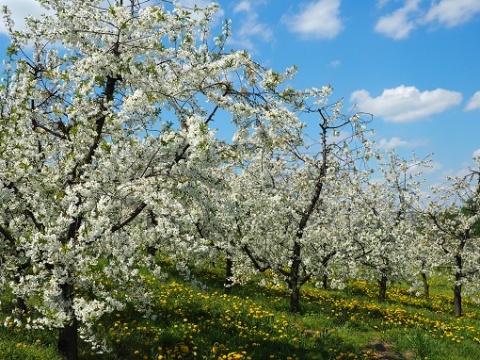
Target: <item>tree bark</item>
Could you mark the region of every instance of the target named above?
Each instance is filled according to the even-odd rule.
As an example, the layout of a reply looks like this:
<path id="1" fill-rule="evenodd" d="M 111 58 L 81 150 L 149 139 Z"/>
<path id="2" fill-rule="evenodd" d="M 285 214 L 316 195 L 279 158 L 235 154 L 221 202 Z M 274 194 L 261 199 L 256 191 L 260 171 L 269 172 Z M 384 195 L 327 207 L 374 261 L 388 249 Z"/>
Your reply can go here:
<path id="1" fill-rule="evenodd" d="M 424 294 L 427 300 L 431 299 L 430 298 L 429 289 L 430 285 L 429 285 L 427 276 L 423 271 L 421 274 L 423 285 L 424 290 Z"/>
<path id="2" fill-rule="evenodd" d="M 294 314 L 299 313 L 300 309 L 300 286 L 296 285 L 297 286 L 290 287 L 291 292 L 290 299 L 290 307 L 289 311 Z"/>
<path id="3" fill-rule="evenodd" d="M 461 281 L 463 277 L 463 261 L 462 256 L 459 252 L 455 256 L 455 261 L 457 269 L 455 275 L 455 284 L 453 289 L 454 293 L 454 311 L 456 317 L 462 317 L 462 288 Z M 465 242 L 462 242 L 462 250 L 464 247 Z"/>
<path id="4" fill-rule="evenodd" d="M 62 296 L 63 300 L 67 306 L 69 306 L 72 313 L 72 317 L 71 321 L 59 330 L 58 347 L 58 351 L 61 356 L 66 360 L 78 360 L 78 321 L 71 307 L 72 306 L 75 294 L 74 293 L 74 286 L 65 282 L 61 287 L 62 289 Z"/>
<path id="5" fill-rule="evenodd" d="M 301 244 L 296 240 L 293 250 L 292 263 L 290 270 L 289 278 L 288 282 L 291 293 L 290 298 L 290 313 L 298 313 L 300 310 L 300 286 L 301 288 L 300 279 L 301 251 Z"/>
<path id="6" fill-rule="evenodd" d="M 386 300 L 387 286 L 388 277 L 387 276 L 385 273 L 382 273 L 381 279 L 379 281 L 379 288 L 378 299 L 380 302 L 384 302 Z"/>
<path id="7" fill-rule="evenodd" d="M 231 291 L 233 284 L 232 278 L 233 276 L 233 262 L 230 256 L 228 255 L 227 254 L 226 263 L 226 269 L 224 287 L 224 293 L 228 295 Z"/>
<path id="8" fill-rule="evenodd" d="M 323 290 L 328 290 L 328 275 L 326 274 L 324 274 L 322 278 L 322 286 Z"/>
<path id="9" fill-rule="evenodd" d="M 28 310 L 26 303 L 24 299 L 20 297 L 17 297 L 15 303 L 15 310 L 17 314 L 26 314 Z"/>
<path id="10" fill-rule="evenodd" d="M 78 360 L 78 340 L 77 336 L 78 326 L 78 320 L 74 317 L 71 323 L 60 329 L 59 339 L 58 344 L 58 350 L 61 356 L 66 360 Z"/>
<path id="11" fill-rule="evenodd" d="M 460 285 L 455 285 L 454 288 L 454 308 L 455 316 L 457 317 L 461 317 L 462 315 L 462 286 Z"/>

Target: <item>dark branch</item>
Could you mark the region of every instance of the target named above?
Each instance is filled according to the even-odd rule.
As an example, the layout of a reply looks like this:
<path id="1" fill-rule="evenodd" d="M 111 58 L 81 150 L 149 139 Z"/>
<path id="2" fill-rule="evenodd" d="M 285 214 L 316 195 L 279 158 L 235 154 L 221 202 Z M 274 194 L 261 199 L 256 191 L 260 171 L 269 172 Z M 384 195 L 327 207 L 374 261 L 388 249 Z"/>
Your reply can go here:
<path id="1" fill-rule="evenodd" d="M 127 225 L 131 222 L 146 208 L 147 204 L 143 201 L 124 221 L 116 225 L 115 225 L 111 228 L 111 232 L 113 233 L 121 229 L 125 226 Z"/>
<path id="2" fill-rule="evenodd" d="M 15 244 L 15 240 L 10 232 L 6 229 L 0 225 L 0 234 L 4 236 L 3 237 L 9 241 L 12 245 Z"/>

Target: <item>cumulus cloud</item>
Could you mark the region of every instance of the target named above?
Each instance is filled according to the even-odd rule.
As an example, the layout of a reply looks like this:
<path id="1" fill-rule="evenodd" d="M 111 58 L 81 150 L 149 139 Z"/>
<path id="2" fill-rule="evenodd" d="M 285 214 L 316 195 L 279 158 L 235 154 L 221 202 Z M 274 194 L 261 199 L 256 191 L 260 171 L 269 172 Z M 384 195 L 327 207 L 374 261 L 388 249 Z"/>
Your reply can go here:
<path id="1" fill-rule="evenodd" d="M 420 139 L 407 141 L 408 140 L 403 140 L 397 137 L 393 137 L 389 140 L 385 139 L 386 138 L 382 139 L 378 142 L 378 148 L 383 149 L 388 149 L 407 148 L 411 148 L 420 146 L 424 146 L 428 144 L 428 141 L 424 139 Z"/>
<path id="2" fill-rule="evenodd" d="M 282 19 L 283 21 L 291 32 L 300 34 L 303 38 L 330 39 L 336 37 L 343 29 L 343 25 L 341 19 L 339 18 L 340 12 L 340 0 L 319 0 L 303 5 L 299 13 L 291 15 L 285 15 Z"/>
<path id="3" fill-rule="evenodd" d="M 435 24 L 446 27 L 454 27 L 472 20 L 476 15 L 480 13 L 480 1 L 476 0 L 431 0 L 429 8 L 421 8 L 420 5 L 426 3 L 421 0 L 405 0 L 404 5 L 391 13 L 380 17 L 375 26 L 375 31 L 384 35 L 398 40 L 407 38 L 414 29 L 420 26 Z M 387 0 L 379 0 L 376 7 L 383 8 L 386 4 Z"/>
<path id="4" fill-rule="evenodd" d="M 403 85 L 392 89 L 385 89 L 380 96 L 373 98 L 367 90 L 359 90 L 352 93 L 350 101 L 356 104 L 359 110 L 367 112 L 391 122 L 410 122 L 425 118 L 433 114 L 442 112 L 453 106 L 460 104 L 462 97 L 461 93 L 438 88 L 434 90 L 421 92 L 416 88 L 412 86 L 407 87 Z"/>
<path id="5" fill-rule="evenodd" d="M 480 12 L 480 2 L 477 0 L 440 0 L 432 5 L 424 17 L 424 22 L 436 22 L 447 27 L 454 27 L 469 21 Z"/>
<path id="6" fill-rule="evenodd" d="M 375 31 L 398 40 L 398 39 L 405 39 L 416 26 L 415 19 L 415 15 L 417 15 L 419 10 L 419 0 L 407 0 L 404 6 L 391 14 L 381 17 L 375 25 Z"/>
<path id="7" fill-rule="evenodd" d="M 464 111 L 469 111 L 476 110 L 480 109 L 480 91 L 477 91 L 472 97 L 467 104 L 464 109 Z"/>

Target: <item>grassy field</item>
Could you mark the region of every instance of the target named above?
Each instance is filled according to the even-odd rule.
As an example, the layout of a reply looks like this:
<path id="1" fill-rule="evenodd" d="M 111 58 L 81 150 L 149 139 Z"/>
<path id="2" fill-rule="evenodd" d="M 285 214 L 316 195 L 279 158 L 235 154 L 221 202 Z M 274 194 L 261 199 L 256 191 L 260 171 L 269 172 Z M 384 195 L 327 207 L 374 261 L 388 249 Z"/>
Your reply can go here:
<path id="1" fill-rule="evenodd" d="M 346 289 L 339 291 L 324 291 L 306 286 L 303 293 L 301 314 L 295 315 L 288 313 L 288 293 L 280 288 L 255 286 L 251 284 L 235 287 L 229 296 L 222 294 L 220 275 L 214 271 L 204 271 L 206 288 L 196 288 L 174 276 L 167 282 L 149 281 L 156 307 L 148 318 L 131 310 L 112 314 L 101 319 L 95 326 L 111 349 L 111 353 L 95 354 L 86 343 L 81 343 L 81 360 L 170 359 L 397 359 L 480 360 L 480 307 L 469 302 L 465 303 L 465 316 L 459 319 L 452 315 L 451 295 L 441 283 L 432 285 L 433 293 L 429 301 L 410 294 L 400 287 L 390 289 L 388 302 L 377 303 L 375 286 L 362 282 L 351 283 Z M 0 359 L 17 360 L 60 360 L 55 350 L 57 332 L 28 330 L 10 323 L 0 331 Z"/>

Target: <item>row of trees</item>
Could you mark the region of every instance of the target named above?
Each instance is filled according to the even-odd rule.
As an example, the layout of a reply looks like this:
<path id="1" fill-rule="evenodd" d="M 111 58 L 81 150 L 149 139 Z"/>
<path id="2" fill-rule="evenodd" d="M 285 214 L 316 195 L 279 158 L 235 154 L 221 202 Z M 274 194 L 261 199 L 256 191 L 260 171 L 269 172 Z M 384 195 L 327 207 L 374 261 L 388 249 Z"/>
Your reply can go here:
<path id="1" fill-rule="evenodd" d="M 340 103 L 330 103 L 331 88 L 299 90 L 287 86 L 295 68 L 279 74 L 254 62 L 246 52 L 227 49 L 229 22 L 217 38 L 209 33 L 216 7 L 188 9 L 171 2 L 76 0 L 38 0 L 50 12 L 39 19 L 27 18 L 25 30 L 15 30 L 7 8 L 3 9 L 11 40 L 0 90 L 0 287 L 11 290 L 17 299 L 17 311 L 32 310 L 29 326 L 59 328 L 59 351 L 68 359 L 77 359 L 78 334 L 95 344 L 94 322 L 104 314 L 122 309 L 127 303 L 147 311 L 150 305 L 143 271 L 162 277 L 157 254 L 167 254 L 184 273 L 204 261 L 225 261 L 227 292 L 233 284 L 267 270 L 288 286 L 291 294 L 290 311 L 300 311 L 301 286 L 309 280 L 326 288 L 330 282 L 339 286 L 352 277 L 378 281 L 381 301 L 386 298 L 388 282 L 422 278 L 426 286 L 430 272 L 441 270 L 452 276 L 456 315 L 460 317 L 463 286 L 472 291 L 478 285 L 479 241 L 478 219 L 480 195 L 477 170 L 436 190 L 431 200 L 421 194 L 421 172 L 429 160 L 404 161 L 394 153 L 381 157 L 366 138 L 368 114 L 342 115 Z M 234 124 L 234 139 L 221 139 L 222 129 Z"/>

